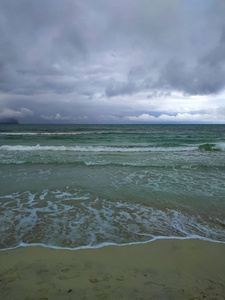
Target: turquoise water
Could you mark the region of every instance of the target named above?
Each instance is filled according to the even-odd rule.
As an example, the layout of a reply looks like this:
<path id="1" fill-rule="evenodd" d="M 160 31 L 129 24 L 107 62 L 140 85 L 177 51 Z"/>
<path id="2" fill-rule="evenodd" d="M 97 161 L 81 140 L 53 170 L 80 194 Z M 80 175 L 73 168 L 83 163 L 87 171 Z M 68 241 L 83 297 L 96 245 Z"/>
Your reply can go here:
<path id="1" fill-rule="evenodd" d="M 0 249 L 12 248 L 21 245 L 40 244 L 52 247 L 67 248 L 96 247 L 106 244 L 123 244 L 150 241 L 159 238 L 189 238 L 194 237 L 225 242 L 225 125 L 1 125 L 0 130 Z"/>

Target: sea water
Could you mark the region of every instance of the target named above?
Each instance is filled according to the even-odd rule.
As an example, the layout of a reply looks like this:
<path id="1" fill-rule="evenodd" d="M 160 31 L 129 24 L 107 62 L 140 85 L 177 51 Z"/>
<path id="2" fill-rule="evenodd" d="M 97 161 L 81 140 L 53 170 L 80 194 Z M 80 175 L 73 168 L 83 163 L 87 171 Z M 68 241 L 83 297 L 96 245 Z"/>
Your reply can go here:
<path id="1" fill-rule="evenodd" d="M 0 130 L 0 249 L 2 250 L 24 245 L 42 245 L 50 247 L 75 249 L 89 247 L 97 247 L 108 244 L 120 244 L 141 243 L 160 238 L 198 238 L 221 242 L 225 242 L 225 125 L 1 125 Z"/>

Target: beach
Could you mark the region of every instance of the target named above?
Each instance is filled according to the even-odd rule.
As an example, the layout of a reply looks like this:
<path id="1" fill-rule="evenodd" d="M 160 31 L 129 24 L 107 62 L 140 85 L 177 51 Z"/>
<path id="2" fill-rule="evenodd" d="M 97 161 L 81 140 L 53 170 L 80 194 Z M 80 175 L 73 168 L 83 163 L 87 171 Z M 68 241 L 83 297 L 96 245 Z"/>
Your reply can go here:
<path id="1" fill-rule="evenodd" d="M 225 204 L 224 200 L 225 182 L 225 125 L 144 125 L 6 125 L 0 128 L 0 295 L 0 300 L 105 299 L 189 299 L 225 299 Z"/>
<path id="2" fill-rule="evenodd" d="M 153 300 L 225 300 L 225 0 L 180 1 L 164 0 L 142 1 L 134 0 L 102 1 L 95 0 L 79 1 L 74 0 L 58 1 L 0 0 L 0 201 L 0 300 Z"/>
<path id="3" fill-rule="evenodd" d="M 0 289 L 1 299 L 40 299 L 44 300 L 51 299 L 225 299 L 225 245 L 221 243 L 215 243 L 192 239 L 185 240 L 175 239 L 160 239 L 149 243 L 123 246 L 108 246 L 96 249 L 67 250 L 53 249 L 42 247 L 20 247 L 12 250 L 0 251 L 0 258 L 1 271 L 0 278 Z"/>

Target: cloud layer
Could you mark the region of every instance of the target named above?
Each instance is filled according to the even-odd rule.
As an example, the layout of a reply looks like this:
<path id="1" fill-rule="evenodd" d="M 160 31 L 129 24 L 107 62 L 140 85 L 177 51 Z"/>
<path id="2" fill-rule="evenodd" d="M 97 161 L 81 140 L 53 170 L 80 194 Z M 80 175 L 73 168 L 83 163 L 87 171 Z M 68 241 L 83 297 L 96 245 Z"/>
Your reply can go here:
<path id="1" fill-rule="evenodd" d="M 47 0 L 32 1 L 26 0 L 1 0 L 0 5 L 0 118 L 16 118 L 23 123 L 134 123 L 138 122 L 161 123 L 175 122 L 188 123 L 225 123 L 225 2 L 221 0 L 180 1 L 172 0 L 156 0 L 152 1 L 136 0 L 119 0 L 111 1 L 89 0 L 84 1 L 78 0 Z"/>

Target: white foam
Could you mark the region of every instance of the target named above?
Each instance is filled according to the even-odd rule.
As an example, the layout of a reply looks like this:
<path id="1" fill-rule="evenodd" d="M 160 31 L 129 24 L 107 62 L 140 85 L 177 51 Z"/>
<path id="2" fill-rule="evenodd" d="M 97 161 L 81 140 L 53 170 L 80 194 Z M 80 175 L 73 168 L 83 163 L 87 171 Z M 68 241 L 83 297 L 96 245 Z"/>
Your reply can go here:
<path id="1" fill-rule="evenodd" d="M 28 198 L 28 203 L 31 207 L 34 203 L 35 201 L 35 198 L 36 194 L 34 194 L 30 192 L 29 191 Z"/>
<path id="2" fill-rule="evenodd" d="M 97 134 L 103 134 L 114 133 L 119 134 L 117 133 L 122 133 L 124 132 L 116 131 L 76 131 L 72 131 L 70 132 L 0 132 L 0 135 L 17 136 L 37 136 L 35 135 L 44 136 L 52 136 L 69 135 L 80 135 Z"/>
<path id="3" fill-rule="evenodd" d="M 20 135 L 18 136 L 23 135 L 36 135 L 39 133 L 29 132 L 1 132 L 0 135 L 6 135 L 13 136 L 16 135 L 14 136 Z"/>
<path id="4" fill-rule="evenodd" d="M 10 239 L 14 245 L 22 241 L 31 246 L 33 240 L 37 242 L 35 245 L 47 245 L 47 247 L 55 247 L 63 249 L 80 249 L 100 247 L 107 245 L 124 245 L 145 242 L 162 237 L 167 238 L 171 237 L 182 238 L 188 238 L 193 237 L 202 239 L 224 241 L 224 230 L 214 219 L 210 220 L 203 215 L 192 214 L 193 212 L 183 212 L 176 209 L 159 209 L 141 204 L 116 201 L 114 202 L 107 200 L 97 198 L 93 198 L 80 190 L 68 190 L 67 188 L 63 190 L 58 189 L 54 190 L 43 190 L 39 193 L 33 193 L 29 191 L 21 193 L 15 193 L 1 198 L 7 199 L 1 216 L 2 232 L 0 236 L 2 245 L 7 244 L 9 232 L 10 234 Z M 67 203 L 63 200 L 72 200 Z M 77 199 L 82 200 L 77 204 Z M 91 197 L 86 199 L 87 195 Z M 10 205 L 6 204 L 10 201 Z"/>
<path id="5" fill-rule="evenodd" d="M 145 241 L 132 242 L 124 243 L 117 244 L 119 243 L 112 243 L 108 242 L 102 243 L 95 245 L 80 246 L 72 248 L 68 247 L 61 247 L 53 245 L 40 243 L 25 243 L 21 242 L 16 246 L 0 249 L 0 252 L 12 250 L 22 247 L 41 247 L 53 249 L 58 250 L 67 250 L 74 251 L 78 250 L 95 249 L 99 249 L 105 247 L 114 246 L 121 247 L 135 245 L 146 244 L 159 240 L 199 240 L 208 242 L 221 244 L 225 244 L 225 242 L 207 238 L 195 235 L 192 235 L 187 237 L 167 236 L 163 236 L 151 237 L 153 238 Z"/>
<path id="6" fill-rule="evenodd" d="M 221 143 L 223 142 L 219 143 L 217 143 L 211 148 L 215 150 L 225 151 L 225 143 Z"/>
<path id="7" fill-rule="evenodd" d="M 45 136 L 50 136 L 67 135 L 77 135 L 86 134 L 90 134 L 93 132 L 1 132 L 0 135 L 17 136 L 38 136 L 36 135 Z"/>
<path id="8" fill-rule="evenodd" d="M 121 147 L 115 146 L 116 147 L 104 146 L 40 146 L 39 144 L 34 146 L 14 145 L 15 146 L 8 145 L 4 145 L 0 146 L 0 150 L 9 151 L 65 151 L 86 152 L 168 152 L 193 151 L 197 149 L 199 149 L 198 148 L 194 146 L 176 147 L 133 147 L 129 146 L 125 147 Z"/>
<path id="9" fill-rule="evenodd" d="M 39 197 L 40 200 L 44 200 L 48 193 L 48 189 L 46 189 L 46 191 L 45 189 Z"/>
<path id="10" fill-rule="evenodd" d="M 124 131 L 122 130 L 93 130 L 89 131 L 88 130 L 84 131 L 72 131 L 46 132 L 42 131 L 36 132 L 0 132 L 0 135 L 17 136 L 22 136 L 20 135 L 27 136 L 37 135 L 44 136 L 49 136 L 68 135 L 83 135 L 94 134 L 98 135 L 103 134 L 124 134 Z M 148 131 L 147 133 L 144 131 L 140 131 L 137 133 L 142 134 L 148 134 Z M 137 132 L 135 131 L 130 131 L 127 133 L 132 134 L 136 134 Z"/>

